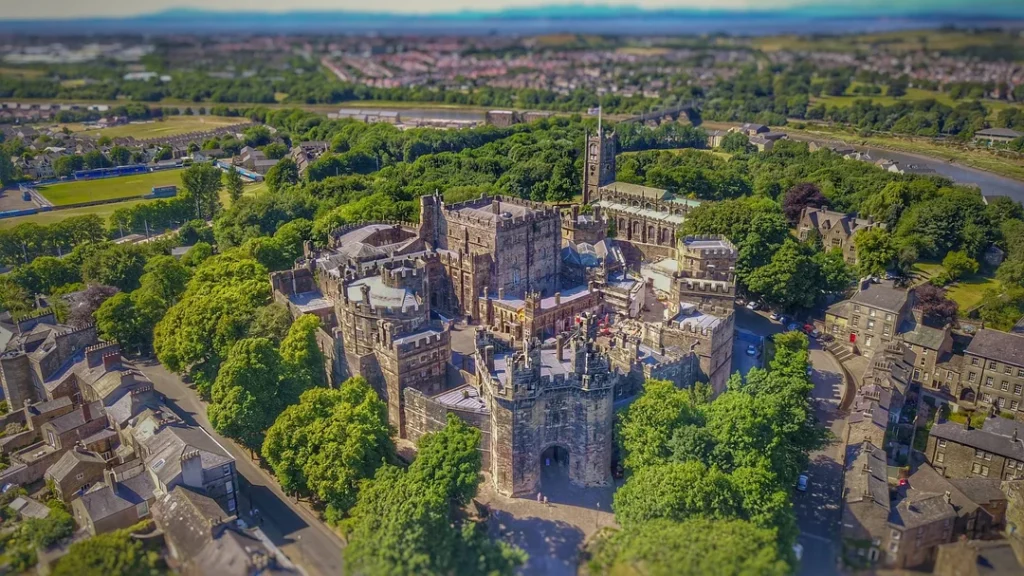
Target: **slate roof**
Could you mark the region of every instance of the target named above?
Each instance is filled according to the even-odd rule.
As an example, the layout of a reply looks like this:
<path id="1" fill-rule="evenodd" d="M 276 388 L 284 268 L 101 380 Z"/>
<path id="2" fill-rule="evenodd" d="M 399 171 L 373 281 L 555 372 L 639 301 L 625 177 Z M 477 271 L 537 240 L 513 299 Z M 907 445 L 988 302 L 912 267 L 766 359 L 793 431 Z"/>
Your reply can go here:
<path id="1" fill-rule="evenodd" d="M 974 337 L 966 349 L 966 353 L 984 358 L 1018 366 L 1024 367 L 1024 335 L 1013 334 L 990 329 L 982 329 Z"/>
<path id="2" fill-rule="evenodd" d="M 119 482 L 115 482 L 113 486 L 106 484 L 97 485 L 94 489 L 81 496 L 82 504 L 86 512 L 93 522 L 107 518 L 124 510 L 135 506 L 152 498 L 156 488 L 149 474 L 144 473 Z"/>
<path id="3" fill-rule="evenodd" d="M 157 409 L 163 407 L 162 403 L 158 400 L 153 392 L 151 390 L 142 392 L 125 394 L 105 410 L 112 424 L 121 427 L 131 418 L 139 414 L 144 410 L 148 408 Z"/>
<path id="4" fill-rule="evenodd" d="M 929 435 L 979 449 L 1019 461 L 1024 461 L 1024 424 L 1001 418 L 989 418 L 981 429 L 965 429 L 963 424 L 948 422 L 934 424 Z M 1017 428 L 1017 440 L 1012 440 L 1013 428 Z"/>
<path id="5" fill-rule="evenodd" d="M 214 540 L 213 528 L 231 520 L 235 517 L 227 513 L 211 498 L 190 488 L 179 485 L 157 500 L 153 507 L 153 516 L 174 547 L 179 559 L 184 562 L 196 557 L 208 543 Z"/>
<path id="6" fill-rule="evenodd" d="M 974 571 L 965 573 L 965 576 L 1018 576 L 1024 572 L 1024 568 L 1016 556 L 1008 540 L 995 540 L 991 541 L 977 540 L 971 540 L 939 545 L 938 550 L 938 558 L 945 564 L 955 564 L 959 566 L 968 566 L 973 563 Z M 967 563 L 956 559 L 966 554 Z"/>
<path id="7" fill-rule="evenodd" d="M 146 459 L 147 468 L 153 471 L 163 486 L 171 485 L 181 474 L 181 456 L 185 451 L 199 450 L 203 469 L 208 470 L 235 461 L 214 439 L 201 428 L 176 426 L 168 426 L 145 442 L 151 456 Z"/>
<path id="8" fill-rule="evenodd" d="M 34 415 L 39 415 L 54 411 L 71 405 L 72 401 L 70 397 L 65 396 L 49 401 L 37 403 L 28 407 L 29 412 Z"/>
<path id="9" fill-rule="evenodd" d="M 209 543 L 197 557 L 193 560 L 192 564 L 197 573 L 221 576 L 250 576 L 254 571 L 252 562 L 254 553 L 272 558 L 276 558 L 276 552 L 267 549 L 263 541 L 249 534 L 229 529 L 218 538 Z M 294 572 L 281 569 L 277 564 L 271 562 L 269 566 L 263 568 L 258 572 L 262 576 L 271 576 L 279 574 L 290 574 Z"/>
<path id="10" fill-rule="evenodd" d="M 62 481 L 66 476 L 74 471 L 80 463 L 91 463 L 105 466 L 105 460 L 97 453 L 73 448 L 65 453 L 60 459 L 47 470 L 46 474 L 54 479 L 58 482 Z"/>
<path id="11" fill-rule="evenodd" d="M 850 300 L 855 303 L 895 313 L 899 312 L 907 302 L 908 294 L 906 290 L 895 288 L 892 282 L 883 280 L 877 283 L 867 282 Z"/>
<path id="12" fill-rule="evenodd" d="M 890 510 L 890 501 L 887 474 L 887 460 L 885 452 L 868 441 L 861 444 L 847 446 L 848 455 L 856 456 L 851 460 L 848 456 L 848 463 L 846 477 L 848 500 L 853 501 L 860 501 L 867 498 L 886 510 Z"/>
<path id="13" fill-rule="evenodd" d="M 930 350 L 938 350 L 941 346 L 945 338 L 946 334 L 944 330 L 927 326 L 922 323 L 918 323 L 912 317 L 905 320 L 899 329 L 902 334 L 902 338 L 906 343 L 917 345 Z"/>
<path id="14" fill-rule="evenodd" d="M 87 424 L 83 408 L 79 408 L 69 413 L 54 419 L 46 424 L 51 425 L 57 434 L 62 434 L 76 429 Z M 89 405 L 91 421 L 104 416 L 104 409 L 101 402 L 96 401 Z"/>
<path id="15" fill-rule="evenodd" d="M 975 133 L 976 136 L 992 136 L 1001 137 L 1018 138 L 1024 135 L 1024 134 L 1015 130 L 1006 128 L 987 128 L 976 132 Z"/>
<path id="16" fill-rule="evenodd" d="M 909 497 L 899 502 L 895 508 L 891 510 L 889 520 L 891 524 L 909 529 L 930 524 L 946 519 L 955 519 L 957 515 L 951 504 L 945 501 L 945 494 L 929 494 L 918 497 Z"/>

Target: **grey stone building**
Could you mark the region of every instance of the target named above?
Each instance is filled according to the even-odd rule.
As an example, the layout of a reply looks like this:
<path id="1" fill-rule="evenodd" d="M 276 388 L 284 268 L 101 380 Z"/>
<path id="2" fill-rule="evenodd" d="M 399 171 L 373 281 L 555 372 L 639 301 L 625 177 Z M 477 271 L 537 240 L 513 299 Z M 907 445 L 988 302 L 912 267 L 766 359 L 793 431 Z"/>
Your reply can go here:
<path id="1" fill-rule="evenodd" d="M 961 380 L 961 398 L 972 397 L 979 406 L 1012 413 L 1024 419 L 1024 378 L 1024 335 L 1015 334 L 988 329 L 982 329 L 973 338 L 965 351 Z"/>
<path id="2" fill-rule="evenodd" d="M 995 417 L 987 419 L 981 428 L 973 428 L 968 424 L 949 422 L 935 424 L 931 429 L 925 452 L 926 461 L 947 478 L 969 478 L 976 477 L 1009 480 L 1019 477 L 1024 478 L 1024 424 L 1003 418 Z"/>

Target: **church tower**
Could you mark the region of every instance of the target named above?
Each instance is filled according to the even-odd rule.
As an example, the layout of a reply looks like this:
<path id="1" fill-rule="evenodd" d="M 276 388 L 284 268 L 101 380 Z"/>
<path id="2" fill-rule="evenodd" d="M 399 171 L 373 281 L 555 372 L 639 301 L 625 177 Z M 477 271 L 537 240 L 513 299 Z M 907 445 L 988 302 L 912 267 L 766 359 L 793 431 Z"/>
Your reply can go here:
<path id="1" fill-rule="evenodd" d="M 583 205 L 589 204 L 598 199 L 598 188 L 614 182 L 616 173 L 615 159 L 617 150 L 617 135 L 613 132 L 605 133 L 602 127 L 599 113 L 598 133 L 592 135 L 588 134 L 586 139 L 585 160 L 583 179 Z"/>

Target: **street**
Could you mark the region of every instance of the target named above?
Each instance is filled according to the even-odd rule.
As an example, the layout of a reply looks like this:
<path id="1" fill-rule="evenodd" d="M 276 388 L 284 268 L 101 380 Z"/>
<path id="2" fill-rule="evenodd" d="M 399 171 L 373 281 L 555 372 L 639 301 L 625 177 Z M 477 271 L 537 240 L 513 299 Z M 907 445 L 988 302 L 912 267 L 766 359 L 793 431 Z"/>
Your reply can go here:
<path id="1" fill-rule="evenodd" d="M 817 342 L 812 341 L 810 356 L 812 370 L 811 379 L 814 384 L 813 397 L 816 415 L 821 425 L 831 430 L 836 440 L 824 449 L 810 454 L 810 463 L 808 471 L 809 485 L 807 492 L 796 492 L 794 506 L 801 535 L 799 539 L 804 551 L 799 574 L 807 576 L 824 576 L 837 574 L 837 541 L 840 519 L 843 484 L 843 469 L 836 457 L 842 447 L 839 440 L 846 424 L 846 414 L 839 412 L 839 401 L 844 380 L 841 367 L 832 355 L 821 349 Z"/>
<path id="2" fill-rule="evenodd" d="M 167 403 L 188 425 L 204 427 L 235 458 L 239 484 L 239 516 L 248 515 L 253 508 L 258 509 L 263 522 L 261 528 L 273 542 L 295 563 L 302 567 L 309 576 L 327 576 L 341 573 L 343 541 L 306 508 L 295 504 L 284 494 L 272 476 L 251 461 L 248 452 L 217 433 L 206 418 L 206 410 L 193 390 L 187 387 L 176 374 L 170 372 L 153 360 L 134 363 L 152 381 L 156 390 L 167 397 Z"/>
<path id="3" fill-rule="evenodd" d="M 822 450 L 811 453 L 807 472 L 809 480 L 807 492 L 794 491 L 794 507 L 800 532 L 799 541 L 804 548 L 799 572 L 800 576 L 829 576 L 837 574 L 837 543 L 843 484 L 842 466 L 837 460 L 840 444 L 834 443 Z M 837 360 L 812 339 L 810 345 L 811 379 L 814 385 L 812 399 L 819 424 L 831 430 L 838 443 L 846 423 L 846 415 L 838 411 L 844 382 L 842 369 Z M 736 342 L 734 346 L 733 371 L 744 373 L 759 362 L 745 354 L 746 347 L 758 337 L 764 337 L 784 330 L 781 325 L 771 320 L 764 314 L 743 308 L 736 308 Z"/>

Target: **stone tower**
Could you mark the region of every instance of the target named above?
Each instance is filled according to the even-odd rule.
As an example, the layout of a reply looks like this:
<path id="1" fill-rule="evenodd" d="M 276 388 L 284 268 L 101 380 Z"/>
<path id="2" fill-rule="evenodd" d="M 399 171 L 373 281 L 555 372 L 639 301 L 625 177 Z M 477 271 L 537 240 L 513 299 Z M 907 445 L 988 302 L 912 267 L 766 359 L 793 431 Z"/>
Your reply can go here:
<path id="1" fill-rule="evenodd" d="M 596 348 L 583 329 L 576 331 L 566 343 L 561 337 L 543 346 L 538 340 L 526 338 L 520 350 L 501 350 L 502 346 L 485 329 L 478 332 L 476 362 L 478 372 L 477 384 L 490 412 L 490 472 L 496 490 L 503 495 L 519 497 L 535 494 L 542 486 L 543 471 L 550 466 L 562 467 L 570 483 L 579 486 L 606 485 L 611 482 L 611 471 L 614 401 L 614 390 L 621 377 L 612 371 L 607 356 Z"/>
<path id="2" fill-rule="evenodd" d="M 616 169 L 615 163 L 618 141 L 615 132 L 606 133 L 601 126 L 599 120 L 599 127 L 596 134 L 588 134 L 586 139 L 585 162 L 583 180 L 583 204 L 588 204 L 598 199 L 598 189 L 615 181 Z"/>

